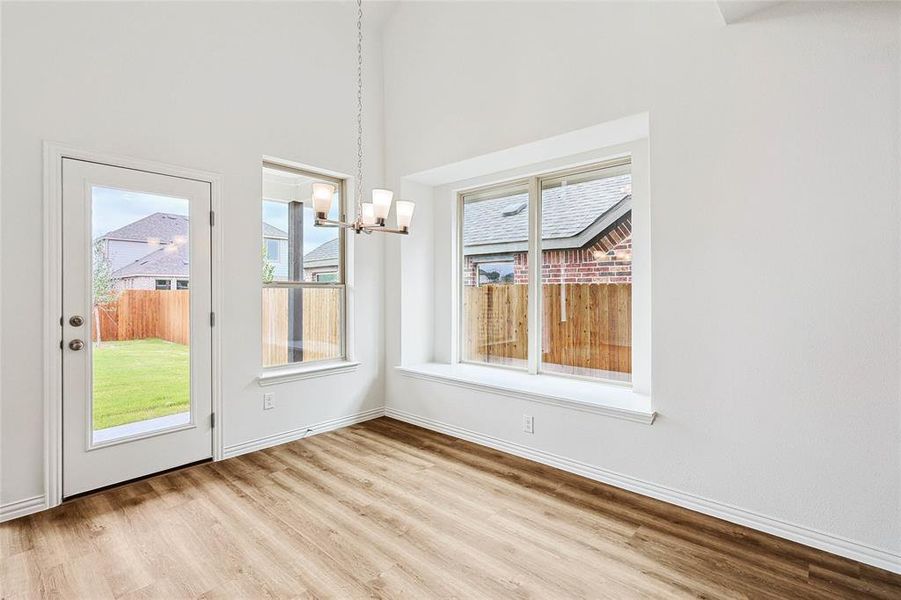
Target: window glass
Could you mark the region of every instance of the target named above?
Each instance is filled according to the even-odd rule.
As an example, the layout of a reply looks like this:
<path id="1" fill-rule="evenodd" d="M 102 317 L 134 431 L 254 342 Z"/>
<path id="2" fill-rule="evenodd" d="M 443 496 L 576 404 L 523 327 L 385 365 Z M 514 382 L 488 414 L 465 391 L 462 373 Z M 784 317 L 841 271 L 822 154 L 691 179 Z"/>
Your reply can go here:
<path id="1" fill-rule="evenodd" d="M 527 367 L 528 343 L 528 285 L 527 262 L 529 219 L 528 185 L 516 185 L 463 196 L 462 251 L 462 309 L 461 356 L 464 361 L 497 364 L 523 368 Z"/>
<path id="2" fill-rule="evenodd" d="M 341 208 L 340 187 L 335 180 L 318 178 L 312 174 L 307 174 L 264 166 L 263 171 L 263 236 L 265 241 L 265 261 L 271 265 L 273 281 L 312 281 L 312 270 L 320 270 L 324 267 L 333 267 L 340 274 L 339 238 L 344 234 L 338 228 L 318 227 L 314 225 L 315 219 L 311 197 L 311 185 L 320 180 L 336 185 L 335 199 L 328 215 L 329 219 L 338 220 L 343 212 Z M 287 257 L 282 257 L 282 249 L 286 249 Z"/>
<path id="3" fill-rule="evenodd" d="M 512 259 L 511 260 L 484 262 L 480 262 L 476 263 L 477 274 L 478 278 L 477 285 L 496 284 L 514 284 L 514 263 Z"/>
<path id="4" fill-rule="evenodd" d="M 631 230 L 631 175 L 627 165 L 541 179 L 541 258 L 541 324 L 541 371 L 631 382 Z"/>
<path id="5" fill-rule="evenodd" d="M 338 277 L 338 273 L 334 271 L 329 272 L 321 272 L 315 274 L 315 281 L 320 282 L 336 282 Z"/>
<path id="6" fill-rule="evenodd" d="M 262 251 L 262 362 L 265 367 L 312 361 L 345 358 L 344 307 L 345 299 L 343 254 L 341 250 L 344 233 L 341 229 L 316 226 L 311 196 L 313 182 L 328 182 L 336 187 L 329 218 L 337 221 L 344 213 L 341 181 L 299 170 L 264 164 L 262 180 L 262 233 L 264 241 Z M 330 287 L 304 287 L 312 282 L 329 283 Z M 329 274 L 327 279 L 319 279 L 318 274 Z"/>
<path id="7" fill-rule="evenodd" d="M 177 289 L 180 290 L 187 290 L 188 288 L 188 280 L 177 280 Z"/>
<path id="8" fill-rule="evenodd" d="M 273 263 L 278 263 L 280 260 L 280 240 L 276 239 L 266 238 L 266 256 L 269 261 Z"/>
<path id="9" fill-rule="evenodd" d="M 272 287 L 263 289 L 262 316 L 263 366 L 275 366 L 295 363 L 344 358 L 343 345 L 344 287 L 298 287 Z"/>
<path id="10" fill-rule="evenodd" d="M 167 279 L 155 279 L 155 290 L 167 290 L 171 289 L 171 282 Z"/>

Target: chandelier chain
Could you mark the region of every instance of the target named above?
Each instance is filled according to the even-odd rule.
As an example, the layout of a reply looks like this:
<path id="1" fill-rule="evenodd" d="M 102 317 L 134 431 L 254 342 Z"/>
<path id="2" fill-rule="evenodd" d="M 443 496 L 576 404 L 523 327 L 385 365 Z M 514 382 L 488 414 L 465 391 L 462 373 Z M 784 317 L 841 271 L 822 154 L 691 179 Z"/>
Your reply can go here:
<path id="1" fill-rule="evenodd" d="M 361 218 L 362 213 L 363 191 L 363 17 L 362 0 L 357 0 L 357 6 L 358 10 L 357 19 L 357 137 L 357 170 L 356 201 L 356 211 L 357 219 Z"/>

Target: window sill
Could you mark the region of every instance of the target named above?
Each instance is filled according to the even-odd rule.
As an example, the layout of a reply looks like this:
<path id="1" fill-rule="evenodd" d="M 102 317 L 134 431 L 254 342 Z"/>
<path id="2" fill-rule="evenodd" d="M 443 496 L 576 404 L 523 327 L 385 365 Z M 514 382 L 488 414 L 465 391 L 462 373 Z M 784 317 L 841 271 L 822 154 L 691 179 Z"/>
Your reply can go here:
<path id="1" fill-rule="evenodd" d="M 293 381 L 351 372 L 356 370 L 361 363 L 341 360 L 317 363 L 306 365 L 295 365 L 268 369 L 259 375 L 257 383 L 261 386 L 268 386 Z"/>
<path id="2" fill-rule="evenodd" d="M 570 379 L 546 374 L 534 375 L 505 369 L 464 364 L 425 363 L 419 365 L 395 368 L 404 376 L 513 397 L 549 405 L 562 407 L 651 425 L 656 417 L 656 412 L 651 409 L 651 397 L 635 393 L 629 388 L 611 384 Z"/>

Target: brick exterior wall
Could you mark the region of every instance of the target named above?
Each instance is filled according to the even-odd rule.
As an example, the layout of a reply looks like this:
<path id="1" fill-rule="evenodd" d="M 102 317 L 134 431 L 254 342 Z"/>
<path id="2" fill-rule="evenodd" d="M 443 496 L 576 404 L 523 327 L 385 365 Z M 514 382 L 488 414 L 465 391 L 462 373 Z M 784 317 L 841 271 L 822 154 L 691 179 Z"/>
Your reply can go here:
<path id="1" fill-rule="evenodd" d="M 542 276 L 543 283 L 631 283 L 631 256 L 632 248 L 630 212 L 605 231 L 603 235 L 584 248 L 543 251 Z M 519 284 L 528 284 L 528 255 L 523 251 L 512 255 L 514 263 L 514 283 Z M 465 257 L 464 284 L 468 286 L 476 285 L 477 262 L 497 262 L 501 260 L 486 260 L 476 255 Z"/>

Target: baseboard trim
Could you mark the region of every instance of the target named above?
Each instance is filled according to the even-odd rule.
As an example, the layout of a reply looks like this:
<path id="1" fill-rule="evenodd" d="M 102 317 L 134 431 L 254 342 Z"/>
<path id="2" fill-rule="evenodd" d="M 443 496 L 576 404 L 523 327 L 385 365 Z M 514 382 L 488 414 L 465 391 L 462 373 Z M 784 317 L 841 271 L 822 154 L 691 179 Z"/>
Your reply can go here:
<path id="1" fill-rule="evenodd" d="M 391 407 L 385 407 L 385 415 L 392 418 L 531 460 L 594 480 L 750 528 L 863 563 L 901 574 L 901 555 L 830 534 L 814 530 L 733 506 L 600 468 L 589 464 L 525 446 Z"/>
<path id="2" fill-rule="evenodd" d="M 225 447 L 222 458 L 229 458 L 293 441 L 309 436 L 330 431 L 380 417 L 384 415 L 384 407 L 376 408 L 337 418 L 328 420 L 257 439 Z"/>
<path id="3" fill-rule="evenodd" d="M 47 508 L 45 495 L 39 495 L 32 497 L 1 505 L 0 506 L 0 523 L 21 517 L 41 511 Z"/>

